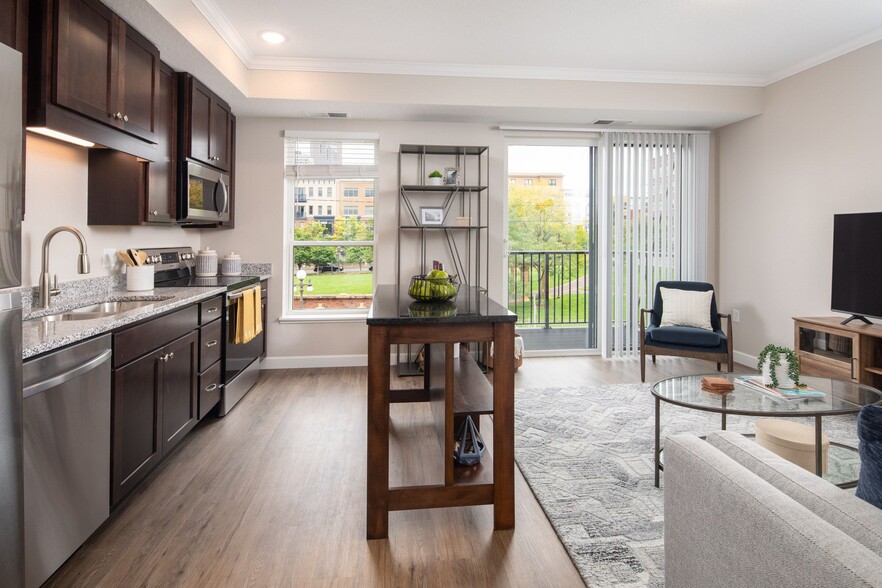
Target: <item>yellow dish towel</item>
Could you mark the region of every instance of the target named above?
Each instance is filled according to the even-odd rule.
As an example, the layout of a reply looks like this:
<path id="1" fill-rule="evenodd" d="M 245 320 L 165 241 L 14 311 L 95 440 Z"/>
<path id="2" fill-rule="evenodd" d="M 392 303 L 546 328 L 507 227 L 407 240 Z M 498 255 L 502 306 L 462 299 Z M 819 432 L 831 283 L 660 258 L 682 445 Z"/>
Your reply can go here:
<path id="1" fill-rule="evenodd" d="M 253 301 L 254 303 L 254 334 L 255 336 L 259 334 L 263 331 L 262 326 L 262 321 L 261 286 L 258 284 L 254 289 Z"/>
<path id="2" fill-rule="evenodd" d="M 234 342 L 238 344 L 246 343 L 253 339 L 255 335 L 254 330 L 254 290 L 250 289 L 243 292 L 237 304 L 237 322 Z"/>

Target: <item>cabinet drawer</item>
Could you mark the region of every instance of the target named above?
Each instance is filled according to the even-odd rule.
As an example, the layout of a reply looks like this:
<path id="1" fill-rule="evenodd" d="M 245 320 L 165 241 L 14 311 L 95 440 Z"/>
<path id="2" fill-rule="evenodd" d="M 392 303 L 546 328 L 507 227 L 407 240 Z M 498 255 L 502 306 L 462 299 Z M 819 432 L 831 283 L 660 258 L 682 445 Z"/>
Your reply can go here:
<path id="1" fill-rule="evenodd" d="M 216 321 L 206 326 L 200 328 L 200 347 L 199 368 L 200 372 L 205 370 L 211 365 L 220 359 L 221 355 L 221 347 L 222 325 L 221 321 Z"/>
<path id="2" fill-rule="evenodd" d="M 127 363 L 154 349 L 161 347 L 170 341 L 180 337 L 198 328 L 199 310 L 196 304 L 157 318 L 143 322 L 116 332 L 113 337 L 113 367 L 118 367 Z"/>
<path id="3" fill-rule="evenodd" d="M 854 380 L 854 375 L 852 369 L 852 363 L 838 360 L 834 360 L 806 352 L 799 352 L 800 368 L 801 374 L 810 376 L 823 377 L 846 380 Z"/>
<path id="4" fill-rule="evenodd" d="M 224 298 L 221 296 L 199 303 L 200 313 L 200 325 L 204 325 L 221 317 L 224 302 Z"/>
<path id="5" fill-rule="evenodd" d="M 217 362 L 199 376 L 198 411 L 198 418 L 201 420 L 219 401 L 221 397 L 221 363 Z"/>

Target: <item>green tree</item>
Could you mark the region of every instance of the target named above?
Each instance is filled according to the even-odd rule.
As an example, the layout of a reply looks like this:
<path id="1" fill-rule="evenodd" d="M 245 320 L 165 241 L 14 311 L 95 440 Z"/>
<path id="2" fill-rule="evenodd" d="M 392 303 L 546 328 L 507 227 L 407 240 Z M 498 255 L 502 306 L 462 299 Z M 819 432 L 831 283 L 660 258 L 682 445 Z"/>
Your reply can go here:
<path id="1" fill-rule="evenodd" d="M 567 201 L 561 190 L 545 186 L 510 186 L 509 191 L 509 240 L 511 251 L 586 251 L 588 244 L 588 234 L 586 228 L 572 222 Z M 525 266 L 518 268 L 512 267 L 510 271 L 514 272 L 509 281 L 510 289 L 527 277 L 529 286 L 527 293 L 532 300 L 535 291 L 544 287 L 549 279 L 545 268 L 557 280 L 567 281 L 581 276 L 586 269 L 581 261 L 574 266 L 554 256 L 546 267 L 544 256 L 537 255 L 525 259 Z"/>
<path id="2" fill-rule="evenodd" d="M 302 268 L 304 265 L 333 264 L 337 262 L 336 247 L 332 246 L 300 246 L 294 245 L 294 261 L 298 268 Z M 311 221 L 294 230 L 295 241 L 314 241 L 327 240 L 327 228 L 325 224 L 315 221 Z"/>
<path id="3" fill-rule="evenodd" d="M 373 225 L 373 219 L 365 219 L 361 220 L 351 217 L 345 217 L 337 222 L 335 228 L 335 238 L 339 240 L 354 241 L 369 241 L 373 239 L 374 228 Z M 357 263 L 362 271 L 364 264 L 373 264 L 373 246 L 346 246 L 344 253 L 344 259 L 346 263 Z"/>

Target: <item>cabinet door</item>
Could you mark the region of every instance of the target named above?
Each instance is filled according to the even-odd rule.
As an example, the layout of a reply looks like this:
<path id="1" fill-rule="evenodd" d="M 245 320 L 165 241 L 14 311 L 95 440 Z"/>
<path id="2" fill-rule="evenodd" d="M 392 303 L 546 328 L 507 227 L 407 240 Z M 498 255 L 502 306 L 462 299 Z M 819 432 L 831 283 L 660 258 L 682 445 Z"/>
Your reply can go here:
<path id="1" fill-rule="evenodd" d="M 160 433 L 161 397 L 161 362 L 157 358 L 160 352 L 156 351 L 149 354 L 113 372 L 111 463 L 111 506 L 117 505 L 161 460 L 162 446 Z"/>
<path id="2" fill-rule="evenodd" d="M 17 50 L 22 53 L 26 53 L 27 33 L 27 22 L 28 4 L 27 0 L 0 0 L 0 14 L 4 14 L 4 18 L 0 19 L 0 42 Z"/>
<path id="3" fill-rule="evenodd" d="M 211 107 L 212 99 L 206 88 L 193 79 L 189 98 L 190 102 L 190 119 L 188 123 L 190 127 L 190 133 L 189 156 L 206 164 L 213 165 L 210 155 L 210 145 L 209 141 L 210 129 Z"/>
<path id="4" fill-rule="evenodd" d="M 209 137 L 209 151 L 210 163 L 214 166 L 226 171 L 230 170 L 230 136 L 231 114 L 230 110 L 226 106 L 212 99 L 211 106 L 211 123 Z"/>
<path id="5" fill-rule="evenodd" d="M 194 331 L 165 346 L 162 351 L 163 355 L 162 438 L 162 454 L 167 454 L 197 423 L 197 403 L 198 395 L 197 382 L 198 334 Z"/>
<path id="6" fill-rule="evenodd" d="M 158 96 L 160 81 L 159 75 L 160 69 L 159 51 L 143 36 L 120 21 L 121 36 L 119 58 L 119 93 L 120 99 L 116 109 L 122 120 L 122 128 L 128 132 L 150 141 L 155 141 L 156 137 L 159 111 Z"/>
<path id="7" fill-rule="evenodd" d="M 149 164 L 149 181 L 147 203 L 144 219 L 147 223 L 174 224 L 176 211 L 175 192 L 176 170 L 177 90 L 177 78 L 172 69 L 162 63 L 160 71 L 158 97 L 157 101 L 159 109 L 156 128 L 157 153 L 156 159 Z"/>
<path id="8" fill-rule="evenodd" d="M 118 50 L 119 20 L 112 11 L 96 0 L 58 0 L 57 56 L 54 75 L 56 81 L 55 103 L 107 124 L 119 126 L 118 120 L 114 117 L 118 96 Z"/>

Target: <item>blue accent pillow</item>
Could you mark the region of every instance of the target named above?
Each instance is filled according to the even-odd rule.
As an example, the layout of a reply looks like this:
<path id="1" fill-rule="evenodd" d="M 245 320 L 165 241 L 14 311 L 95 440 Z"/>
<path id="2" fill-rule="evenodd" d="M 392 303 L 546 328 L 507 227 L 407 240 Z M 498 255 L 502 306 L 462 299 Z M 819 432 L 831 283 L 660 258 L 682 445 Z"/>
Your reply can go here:
<path id="1" fill-rule="evenodd" d="M 882 509 L 882 406 L 873 405 L 864 407 L 860 412 L 857 425 L 861 466 L 856 496 Z"/>

